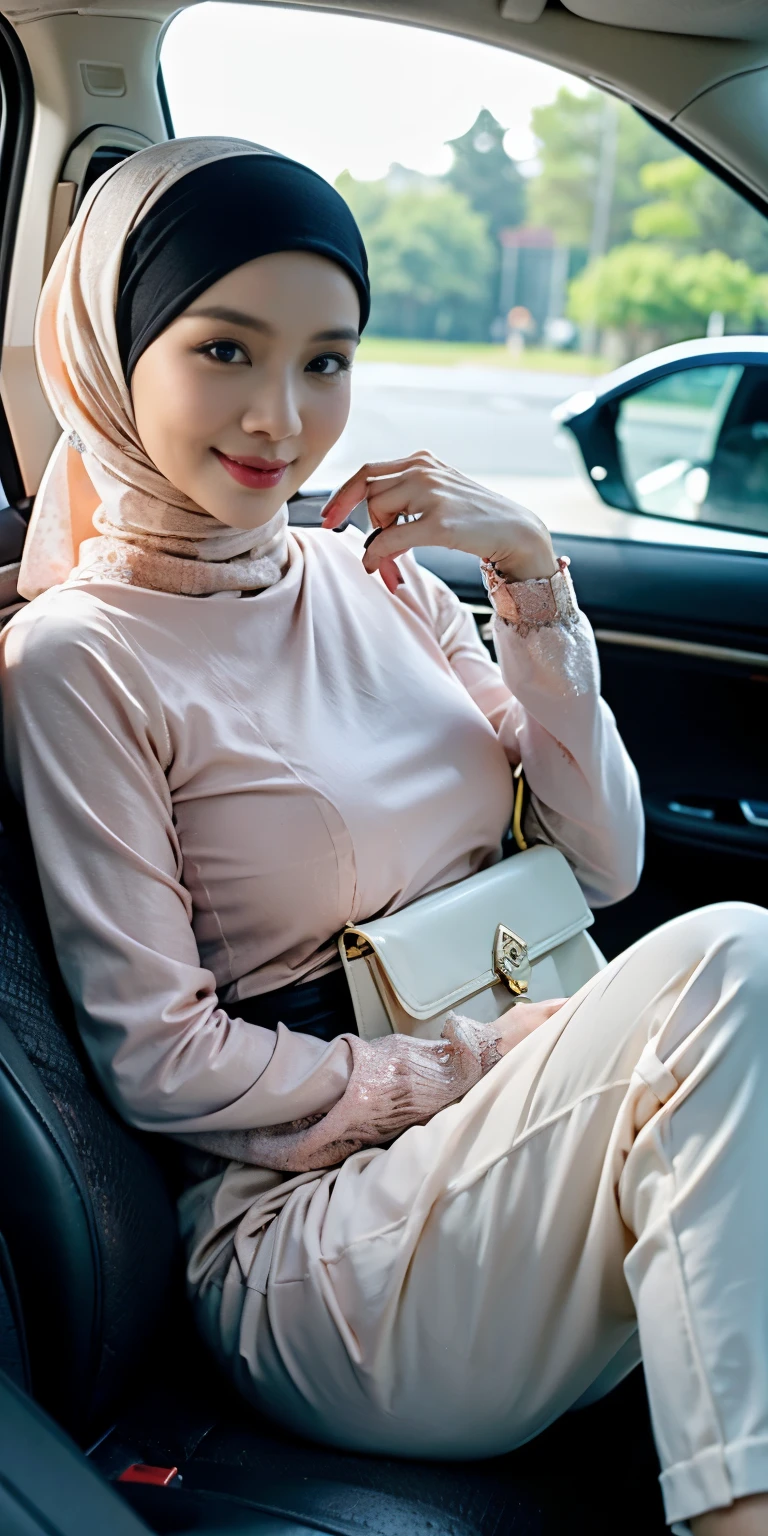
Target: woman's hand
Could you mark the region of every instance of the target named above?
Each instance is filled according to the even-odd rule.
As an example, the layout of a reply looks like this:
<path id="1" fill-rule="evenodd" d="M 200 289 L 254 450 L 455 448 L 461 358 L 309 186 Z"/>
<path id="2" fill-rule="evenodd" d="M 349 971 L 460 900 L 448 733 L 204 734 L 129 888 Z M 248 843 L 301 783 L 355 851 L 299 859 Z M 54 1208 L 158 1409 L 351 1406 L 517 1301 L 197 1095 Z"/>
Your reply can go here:
<path id="1" fill-rule="evenodd" d="M 497 1023 L 500 1033 L 496 1048 L 502 1057 L 516 1045 L 543 1024 L 566 1003 L 567 997 L 537 1002 L 517 1003 L 498 1019 Z"/>
<path id="2" fill-rule="evenodd" d="M 479 485 L 424 450 L 399 460 L 366 464 L 332 495 L 323 512 L 323 527 L 332 529 L 344 522 L 355 506 L 365 499 L 374 530 L 365 552 L 364 565 L 369 572 L 379 571 L 391 591 L 403 580 L 394 563 L 396 555 L 416 546 L 439 546 L 461 550 L 492 561 L 509 580 L 549 577 L 557 570 L 549 530 L 533 512 Z M 399 523 L 401 516 L 412 520 Z"/>
<path id="3" fill-rule="evenodd" d="M 426 1041 L 395 1033 L 370 1042 L 347 1036 L 353 1069 L 344 1093 L 329 1111 L 299 1121 L 247 1131 L 214 1131 L 186 1134 L 182 1139 L 188 1144 L 228 1159 L 289 1173 L 311 1171 L 334 1166 L 361 1148 L 386 1144 L 410 1126 L 427 1124 L 436 1113 L 463 1097 L 506 1053 L 561 1008 L 566 998 L 515 1006 L 492 1023 L 480 1023 L 450 1012 L 438 1041 Z"/>

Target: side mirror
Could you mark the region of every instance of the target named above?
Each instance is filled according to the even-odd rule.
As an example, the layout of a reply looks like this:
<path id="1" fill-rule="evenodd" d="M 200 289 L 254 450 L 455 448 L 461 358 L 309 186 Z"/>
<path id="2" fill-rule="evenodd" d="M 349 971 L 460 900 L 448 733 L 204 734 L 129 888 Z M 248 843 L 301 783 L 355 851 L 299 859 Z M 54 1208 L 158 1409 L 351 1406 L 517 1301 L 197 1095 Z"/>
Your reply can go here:
<path id="1" fill-rule="evenodd" d="M 768 535 L 768 335 L 689 342 L 659 350 L 604 377 L 592 392 L 576 394 L 553 412 L 554 420 L 574 435 L 588 473 L 604 502 L 621 510 Z"/>

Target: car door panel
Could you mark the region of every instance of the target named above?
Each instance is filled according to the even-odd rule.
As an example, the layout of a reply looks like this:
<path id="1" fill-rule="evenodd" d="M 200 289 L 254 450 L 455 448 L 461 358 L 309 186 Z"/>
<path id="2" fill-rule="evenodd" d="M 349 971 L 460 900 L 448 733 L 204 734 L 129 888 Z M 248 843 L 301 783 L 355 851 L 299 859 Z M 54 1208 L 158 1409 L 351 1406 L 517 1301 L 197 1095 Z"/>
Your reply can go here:
<path id="1" fill-rule="evenodd" d="M 768 786 L 765 769 L 765 722 L 768 711 L 768 560 L 758 556 L 589 537 L 555 536 L 557 553 L 569 555 L 579 601 L 595 630 L 601 662 L 603 692 L 640 775 L 648 829 L 646 868 L 637 894 L 598 915 L 596 935 L 608 955 L 616 952 L 660 921 L 701 904 L 726 898 L 763 901 L 768 875 L 768 818 Z M 428 548 L 417 556 L 475 609 L 481 627 L 489 610 L 477 560 L 459 552 Z"/>

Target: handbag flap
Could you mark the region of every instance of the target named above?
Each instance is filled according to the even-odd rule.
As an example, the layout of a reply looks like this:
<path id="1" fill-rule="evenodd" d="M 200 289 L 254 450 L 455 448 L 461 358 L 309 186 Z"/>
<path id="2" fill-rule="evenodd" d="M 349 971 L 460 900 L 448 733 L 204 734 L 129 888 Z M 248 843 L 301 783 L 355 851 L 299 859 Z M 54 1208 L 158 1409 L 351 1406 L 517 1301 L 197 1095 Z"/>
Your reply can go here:
<path id="1" fill-rule="evenodd" d="M 539 845 L 456 884 L 421 898 L 391 914 L 360 926 L 351 924 L 342 936 L 348 958 L 353 960 L 362 940 L 368 943 L 402 1007 L 415 1018 L 428 1018 L 497 981 L 493 957 L 496 930 L 501 923 L 526 943 L 529 960 L 534 961 L 591 925 L 594 919 L 569 864 L 557 849 Z"/>

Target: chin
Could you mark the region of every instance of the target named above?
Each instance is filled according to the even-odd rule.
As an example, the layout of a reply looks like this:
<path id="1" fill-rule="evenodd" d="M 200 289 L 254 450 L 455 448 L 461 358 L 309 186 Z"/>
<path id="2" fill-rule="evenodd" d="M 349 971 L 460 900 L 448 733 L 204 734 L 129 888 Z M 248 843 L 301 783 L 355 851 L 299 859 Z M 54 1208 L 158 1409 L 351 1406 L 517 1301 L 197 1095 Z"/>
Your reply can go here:
<path id="1" fill-rule="evenodd" d="M 294 491 L 290 489 L 285 492 L 266 491 L 261 493 L 257 491 L 250 492 L 247 501 L 239 504 L 222 503 L 220 498 L 209 497 L 204 500 L 200 497 L 197 504 L 220 522 L 234 529 L 246 531 L 259 528 L 270 520 Z"/>

